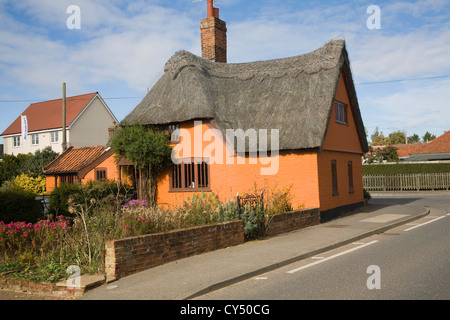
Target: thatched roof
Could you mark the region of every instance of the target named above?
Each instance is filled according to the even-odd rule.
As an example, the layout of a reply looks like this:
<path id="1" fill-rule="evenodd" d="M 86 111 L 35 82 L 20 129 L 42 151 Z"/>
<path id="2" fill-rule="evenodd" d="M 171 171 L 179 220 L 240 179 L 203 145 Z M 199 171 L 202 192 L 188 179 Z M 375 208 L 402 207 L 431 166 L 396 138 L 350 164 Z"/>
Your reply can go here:
<path id="1" fill-rule="evenodd" d="M 121 123 L 127 125 L 133 124 L 158 125 L 182 122 L 197 119 L 208 119 L 225 135 L 226 129 L 256 129 L 280 130 L 279 150 L 291 150 L 321 147 L 325 137 L 341 70 L 343 71 L 363 150 L 368 149 L 355 91 L 344 41 L 336 40 L 311 53 L 284 59 L 235 64 L 216 63 L 184 51 L 177 52 L 166 64 L 164 74 L 138 106 Z"/>

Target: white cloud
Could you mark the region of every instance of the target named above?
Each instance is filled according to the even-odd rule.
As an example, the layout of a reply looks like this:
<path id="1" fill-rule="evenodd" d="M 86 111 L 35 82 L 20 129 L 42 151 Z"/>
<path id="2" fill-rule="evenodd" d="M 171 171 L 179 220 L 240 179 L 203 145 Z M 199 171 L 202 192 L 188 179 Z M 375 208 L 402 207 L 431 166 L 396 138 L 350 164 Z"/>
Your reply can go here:
<path id="1" fill-rule="evenodd" d="M 69 16 L 65 11 L 70 1 L 56 1 L 51 0 L 39 1 L 24 0 L 13 4 L 24 12 L 26 17 L 34 17 L 39 21 L 35 30 L 31 21 L 22 22 L 29 25 L 29 30 L 22 28 L 0 32 L 0 67 L 8 81 L 29 85 L 44 93 L 47 89 L 63 82 L 69 82 L 72 88 L 81 91 L 96 85 L 115 82 L 122 82 L 132 89 L 144 92 L 154 82 L 154 75 L 160 73 L 167 59 L 176 51 L 182 49 L 192 49 L 192 43 L 196 42 L 197 25 L 182 14 L 173 14 L 174 10 L 150 5 L 144 6 L 143 2 L 127 6 L 127 12 L 123 12 L 108 1 L 92 1 L 81 0 L 76 2 L 81 7 L 82 29 L 69 31 L 64 24 Z M 55 24 L 60 33 L 58 40 L 54 40 L 50 30 Z M 49 25 L 47 32 L 41 33 L 44 25 Z"/>

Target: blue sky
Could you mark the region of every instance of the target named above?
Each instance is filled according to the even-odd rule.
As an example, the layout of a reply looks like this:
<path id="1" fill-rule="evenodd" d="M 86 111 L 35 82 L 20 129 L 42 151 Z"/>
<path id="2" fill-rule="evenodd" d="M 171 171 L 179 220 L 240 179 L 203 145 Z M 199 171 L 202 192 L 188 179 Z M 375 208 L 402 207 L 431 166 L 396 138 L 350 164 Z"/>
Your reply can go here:
<path id="1" fill-rule="evenodd" d="M 385 134 L 400 130 L 421 135 L 428 131 L 439 136 L 450 128 L 450 0 L 386 1 L 369 1 L 219 0 L 220 15 L 228 26 L 228 62 L 235 63 L 289 57 L 313 51 L 333 39 L 345 39 L 350 60 L 363 120 L 369 135 L 377 128 Z M 162 74 L 165 62 L 178 50 L 187 50 L 201 56 L 199 21 L 206 17 L 206 0 L 199 2 L 188 0 L 57 0 L 0 0 L 0 134 L 33 102 L 61 98 L 62 83 L 66 81 L 68 96 L 98 91 L 119 120 L 123 119 L 141 100 Z M 81 30 L 68 30 L 66 23 L 70 15 L 66 10 L 71 4 L 80 7 Z M 371 14 L 366 11 L 371 4 L 380 7 L 381 28 L 370 30 L 366 23 Z"/>

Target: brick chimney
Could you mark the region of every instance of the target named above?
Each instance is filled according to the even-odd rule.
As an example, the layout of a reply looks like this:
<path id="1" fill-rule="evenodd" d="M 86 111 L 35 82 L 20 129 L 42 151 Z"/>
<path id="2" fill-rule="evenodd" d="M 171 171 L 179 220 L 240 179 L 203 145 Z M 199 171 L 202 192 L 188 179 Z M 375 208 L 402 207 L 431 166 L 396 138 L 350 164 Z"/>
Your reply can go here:
<path id="1" fill-rule="evenodd" d="M 227 63 L 227 41 L 226 36 L 227 30 L 225 22 L 219 19 L 219 9 L 214 7 L 213 0 L 207 0 L 208 9 L 207 12 L 207 18 L 201 21 L 201 34 L 202 52 L 202 56 L 205 58 L 216 62 Z"/>

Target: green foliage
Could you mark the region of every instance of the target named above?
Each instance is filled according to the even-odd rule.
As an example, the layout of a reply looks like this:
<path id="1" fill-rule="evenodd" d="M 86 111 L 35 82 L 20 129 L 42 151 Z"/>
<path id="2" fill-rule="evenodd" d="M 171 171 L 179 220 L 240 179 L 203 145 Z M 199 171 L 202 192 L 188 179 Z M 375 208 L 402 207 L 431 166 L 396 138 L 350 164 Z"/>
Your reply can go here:
<path id="1" fill-rule="evenodd" d="M 69 216 L 67 217 L 73 216 L 69 212 L 68 201 L 70 196 L 76 194 L 80 193 L 80 184 L 62 184 L 54 189 L 50 194 L 49 209 L 49 214 L 56 216 L 62 215 L 63 216 Z"/>
<path id="2" fill-rule="evenodd" d="M 73 189 L 68 201 L 68 209 L 73 215 L 70 219 L 59 215 L 55 219 L 43 220 L 33 224 L 20 223 L 0 224 L 0 271 L 9 277 L 39 281 L 57 281 L 67 277 L 65 271 L 70 264 L 80 266 L 82 274 L 94 274 L 104 272 L 105 242 L 109 240 L 192 227 L 239 219 L 236 202 L 232 201 L 223 202 L 213 193 L 195 194 L 186 200 L 182 205 L 172 209 L 150 206 L 145 201 L 127 200 L 130 188 L 120 189 L 116 188 L 110 183 L 90 183 Z M 274 188 L 265 192 L 265 212 L 246 208 L 242 213 L 245 234 L 247 241 L 264 235 L 267 225 L 273 214 L 292 209 L 290 187 L 280 189 Z"/>
<path id="3" fill-rule="evenodd" d="M 389 137 L 385 137 L 382 131 L 380 133 L 378 128 L 377 126 L 374 132 L 371 136 L 371 146 L 377 146 L 386 145 L 390 143 L 390 141 Z"/>
<path id="4" fill-rule="evenodd" d="M 0 184 L 2 184 L 6 181 L 11 181 L 19 174 L 23 173 L 22 169 L 23 165 L 31 156 L 31 154 L 28 155 L 20 154 L 18 156 L 8 155 L 3 155 L 3 160 L 0 164 Z"/>
<path id="5" fill-rule="evenodd" d="M 25 174 L 21 174 L 14 179 L 12 186 L 12 188 L 15 188 L 24 190 L 34 194 L 35 195 L 43 195 L 45 194 L 46 186 L 46 182 L 44 177 L 40 176 L 36 177 L 37 178 L 31 177 Z"/>
<path id="6" fill-rule="evenodd" d="M 149 181 L 149 185 L 145 184 L 144 194 L 141 195 L 141 198 L 148 198 L 151 205 L 156 205 L 156 180 L 158 175 L 166 169 L 171 163 L 171 159 L 172 149 L 169 145 L 169 138 L 166 132 L 157 129 L 138 125 L 134 125 L 120 128 L 116 130 L 111 139 L 111 147 L 117 156 L 121 157 L 124 156 L 134 164 L 136 168 L 140 170 L 144 180 Z"/>
<path id="7" fill-rule="evenodd" d="M 50 197 L 49 208 L 49 214 L 56 216 L 60 215 L 64 216 L 73 217 L 74 215 L 70 213 L 69 206 L 70 197 L 77 204 L 93 199 L 97 201 L 108 198 L 112 196 L 117 197 L 128 197 L 132 192 L 132 188 L 126 185 L 122 185 L 120 189 L 116 181 L 94 181 L 90 180 L 85 185 L 75 184 L 63 184 L 53 190 Z"/>
<path id="8" fill-rule="evenodd" d="M 23 221 L 32 223 L 38 220 L 42 216 L 41 208 L 33 193 L 24 190 L 16 189 L 8 189 L 10 190 L 0 191 L 0 221 L 8 222 L 15 221 Z"/>
<path id="9" fill-rule="evenodd" d="M 427 131 L 422 138 L 424 143 L 426 143 L 431 141 L 435 139 L 436 139 L 436 135 L 432 134 Z"/>
<path id="10" fill-rule="evenodd" d="M 0 164 L 0 185 L 7 181 L 12 181 L 17 175 L 25 174 L 31 177 L 44 177 L 42 170 L 46 165 L 55 159 L 59 154 L 53 151 L 52 151 L 51 147 L 46 147 L 45 149 L 36 151 L 34 154 L 20 154 L 16 156 L 10 155 L 4 155 L 3 160 Z"/>
<path id="11" fill-rule="evenodd" d="M 408 143 L 411 144 L 420 143 L 421 140 L 420 139 L 419 135 L 415 134 L 411 135 L 413 136 L 408 137 Z"/>
<path id="12" fill-rule="evenodd" d="M 248 206 L 244 207 L 241 213 L 241 218 L 244 224 L 244 233 L 247 240 L 255 239 L 260 237 L 264 237 L 267 233 L 271 219 L 275 215 L 281 213 L 289 212 L 293 210 L 292 202 L 293 198 L 291 193 L 292 185 L 279 188 L 278 186 L 263 189 L 263 202 L 264 208 L 260 205 L 255 208 L 252 208 Z M 255 194 L 259 194 L 256 187 L 255 188 Z M 298 205 L 297 208 L 302 208 L 304 205 Z"/>
<path id="13" fill-rule="evenodd" d="M 397 151 L 399 149 L 393 146 L 387 146 L 387 147 L 380 149 L 378 149 L 375 153 L 370 146 L 371 153 L 372 155 L 368 157 L 367 161 L 370 163 L 379 162 L 377 163 L 388 162 L 398 162 L 399 160 L 398 154 Z"/>
<path id="14" fill-rule="evenodd" d="M 141 170 L 145 170 L 149 169 L 156 172 L 159 172 L 166 168 L 170 162 L 172 149 L 170 147 L 168 141 L 168 135 L 164 132 L 138 125 L 119 128 L 113 135 L 111 141 L 111 147 L 117 155 L 124 156 L 131 161 Z"/>
<path id="15" fill-rule="evenodd" d="M 377 164 L 363 165 L 363 175 L 382 175 L 405 174 L 432 173 L 439 173 L 450 172 L 450 163 L 423 163 L 411 164 L 413 163 L 405 164 L 399 163 L 397 164 Z"/>
<path id="16" fill-rule="evenodd" d="M 405 144 L 406 142 L 406 133 L 401 131 L 396 131 L 389 134 L 389 136 L 390 144 L 394 145 Z"/>
<path id="17" fill-rule="evenodd" d="M 21 172 L 34 177 L 44 177 L 42 169 L 46 166 L 52 161 L 60 154 L 52 150 L 50 145 L 42 150 L 37 150 L 33 155 L 29 154 L 27 158 L 22 164 L 20 168 Z"/>

